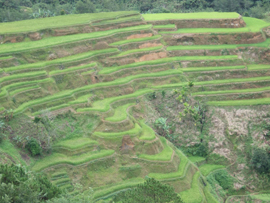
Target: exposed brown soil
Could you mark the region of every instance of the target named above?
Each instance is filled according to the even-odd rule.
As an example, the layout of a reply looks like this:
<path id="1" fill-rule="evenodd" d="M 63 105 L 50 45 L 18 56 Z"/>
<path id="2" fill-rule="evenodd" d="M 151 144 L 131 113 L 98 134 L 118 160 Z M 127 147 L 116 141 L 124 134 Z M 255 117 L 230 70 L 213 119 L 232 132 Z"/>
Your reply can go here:
<path id="1" fill-rule="evenodd" d="M 139 46 L 140 49 L 145 48 L 153 47 L 158 46 L 162 46 L 162 44 L 160 43 L 145 43 Z"/>
<path id="2" fill-rule="evenodd" d="M 165 52 L 160 52 L 156 53 L 153 53 L 147 54 L 143 56 L 138 59 L 134 60 L 137 62 L 148 61 L 152 60 L 156 60 L 158 59 L 167 57 L 167 53 Z"/>
<path id="3" fill-rule="evenodd" d="M 134 34 L 127 37 L 127 39 L 132 39 L 139 38 L 150 37 L 154 35 L 151 33 L 146 33 L 144 34 Z"/>
<path id="4" fill-rule="evenodd" d="M 29 33 L 28 36 L 30 39 L 34 41 L 42 39 L 41 34 L 37 32 L 33 33 Z"/>

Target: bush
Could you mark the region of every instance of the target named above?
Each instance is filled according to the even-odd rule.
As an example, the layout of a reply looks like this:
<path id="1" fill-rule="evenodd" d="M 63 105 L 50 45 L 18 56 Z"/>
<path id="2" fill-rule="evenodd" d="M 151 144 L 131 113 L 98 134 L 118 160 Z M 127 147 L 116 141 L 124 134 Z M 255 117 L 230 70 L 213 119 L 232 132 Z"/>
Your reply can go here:
<path id="1" fill-rule="evenodd" d="M 215 180 L 218 182 L 221 187 L 225 190 L 233 188 L 233 180 L 231 176 L 230 176 L 226 170 L 221 170 L 217 172 L 214 175 Z"/>
<path id="2" fill-rule="evenodd" d="M 188 147 L 186 150 L 187 153 L 193 156 L 197 156 L 206 157 L 208 154 L 208 144 L 206 143 L 198 143 L 200 144 L 196 144 L 192 147 Z"/>
<path id="3" fill-rule="evenodd" d="M 40 145 L 36 139 L 35 138 L 31 138 L 28 142 L 26 146 L 26 150 L 27 148 L 28 150 L 31 154 L 33 156 L 40 155 L 42 151 L 42 149 Z"/>
<path id="4" fill-rule="evenodd" d="M 91 1 L 87 0 L 84 2 L 80 0 L 81 1 L 78 1 L 76 5 L 76 9 L 78 13 L 94 13 L 96 10 L 94 5 Z"/>
<path id="5" fill-rule="evenodd" d="M 257 148 L 257 149 L 254 150 L 251 160 L 251 167 L 257 171 L 257 172 L 262 173 L 269 173 L 270 169 L 270 159 L 269 155 L 266 150 Z"/>

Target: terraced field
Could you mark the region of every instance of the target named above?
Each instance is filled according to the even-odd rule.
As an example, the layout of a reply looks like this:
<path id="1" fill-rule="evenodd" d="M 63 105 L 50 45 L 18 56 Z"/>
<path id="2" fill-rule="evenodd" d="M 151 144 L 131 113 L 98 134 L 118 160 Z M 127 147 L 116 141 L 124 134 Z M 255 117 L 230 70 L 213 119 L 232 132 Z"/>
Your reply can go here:
<path id="1" fill-rule="evenodd" d="M 15 64 L 3 63 L 0 72 L 0 82 L 1 86 L 0 97 L 0 111 L 14 109 L 14 116 L 26 115 L 32 118 L 41 115 L 45 109 L 55 116 L 69 111 L 76 115 L 96 116 L 100 118 L 100 122 L 92 132 L 88 133 L 88 128 L 71 139 L 65 138 L 55 141 L 52 153 L 29 164 L 30 170 L 47 172 L 54 184 L 72 191 L 77 179 L 81 177 L 84 188 L 93 187 L 95 200 L 107 200 L 118 192 L 132 187 L 144 181 L 145 175 L 173 185 L 186 203 L 218 202 L 211 192 L 211 188 L 203 180 L 214 170 L 224 169 L 223 165 L 204 164 L 198 168 L 196 163 L 205 162 L 203 157 L 188 157 L 163 137 L 159 136 L 145 121 L 142 112 L 138 108 L 141 99 L 155 92 L 180 88 L 192 81 L 194 85 L 192 95 L 197 98 L 207 98 L 208 105 L 223 106 L 251 105 L 270 104 L 269 93 L 270 64 L 256 64 L 256 60 L 249 61 L 241 51 L 255 48 L 268 50 L 270 43 L 262 29 L 270 25 L 268 22 L 252 18 L 242 18 L 237 13 L 149 14 L 141 15 L 135 12 L 108 13 L 88 14 L 50 18 L 0 24 L 0 34 L 20 34 L 48 29 L 69 28 L 73 26 L 89 26 L 89 30 L 79 28 L 75 33 L 61 36 L 48 35 L 36 41 L 25 39 L 20 42 L 1 44 L 0 61 L 15 60 Z M 239 35 L 229 35 L 233 33 L 248 33 L 246 43 L 228 44 L 226 40 L 220 43 L 196 44 L 188 42 L 184 45 L 171 45 L 168 37 L 178 33 L 199 33 L 203 36 L 216 35 L 208 33 L 220 33 L 235 41 Z M 173 29 L 184 20 L 234 20 L 240 23 L 243 27 L 205 27 L 181 28 L 176 31 L 163 31 L 167 29 Z M 233 95 L 251 94 L 264 93 L 255 98 L 251 96 L 234 98 Z M 251 44 L 255 32 L 260 40 Z M 211 79 L 198 79 L 196 78 L 211 75 Z M 172 184 L 177 181 L 186 188 Z M 33 57 L 36 51 L 43 57 Z M 230 89 L 232 85 L 238 85 L 237 88 Z M 84 174 L 74 176 L 79 171 Z M 97 167 L 106 165 L 102 170 Z M 237 73 L 232 78 L 232 73 Z"/>

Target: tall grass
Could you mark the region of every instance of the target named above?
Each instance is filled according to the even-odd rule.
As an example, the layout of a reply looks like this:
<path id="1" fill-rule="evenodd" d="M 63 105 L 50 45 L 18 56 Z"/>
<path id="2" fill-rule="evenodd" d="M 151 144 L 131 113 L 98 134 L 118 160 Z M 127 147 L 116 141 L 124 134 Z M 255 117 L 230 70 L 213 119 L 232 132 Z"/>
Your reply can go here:
<path id="1" fill-rule="evenodd" d="M 37 41 L 33 41 L 17 43 L 4 44 L 2 45 L 1 46 L 0 54 L 10 54 L 14 53 L 21 52 L 38 49 L 49 47 L 56 46 L 64 44 L 76 42 L 80 41 L 93 39 L 105 37 L 109 37 L 111 35 L 127 32 L 135 31 L 146 30 L 150 29 L 152 25 L 141 25 L 139 26 L 129 27 L 117 29 L 102 31 L 97 32 L 80 34 L 63 36 L 47 38 Z"/>

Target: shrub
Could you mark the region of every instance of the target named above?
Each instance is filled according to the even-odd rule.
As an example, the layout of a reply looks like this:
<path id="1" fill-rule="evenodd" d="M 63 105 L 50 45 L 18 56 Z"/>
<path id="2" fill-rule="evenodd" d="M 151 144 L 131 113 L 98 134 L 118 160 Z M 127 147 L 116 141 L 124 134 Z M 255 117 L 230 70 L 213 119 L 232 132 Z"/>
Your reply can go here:
<path id="1" fill-rule="evenodd" d="M 217 172 L 214 175 L 215 180 L 218 182 L 221 187 L 225 190 L 233 188 L 233 180 L 231 176 L 230 176 L 226 170 L 221 170 Z"/>
<path id="2" fill-rule="evenodd" d="M 40 155 L 42 151 L 42 149 L 40 145 L 36 139 L 35 138 L 31 138 L 28 142 L 26 146 L 26 149 L 30 152 L 32 156 Z"/>
<path id="3" fill-rule="evenodd" d="M 94 4 L 91 1 L 87 0 L 85 1 L 78 1 L 76 5 L 76 9 L 78 13 L 94 13 L 96 9 L 95 8 Z"/>
<path id="4" fill-rule="evenodd" d="M 270 159 L 269 155 L 266 150 L 258 148 L 254 150 L 251 160 L 251 167 L 255 169 L 257 172 L 262 173 L 268 173 L 270 170 Z"/>

